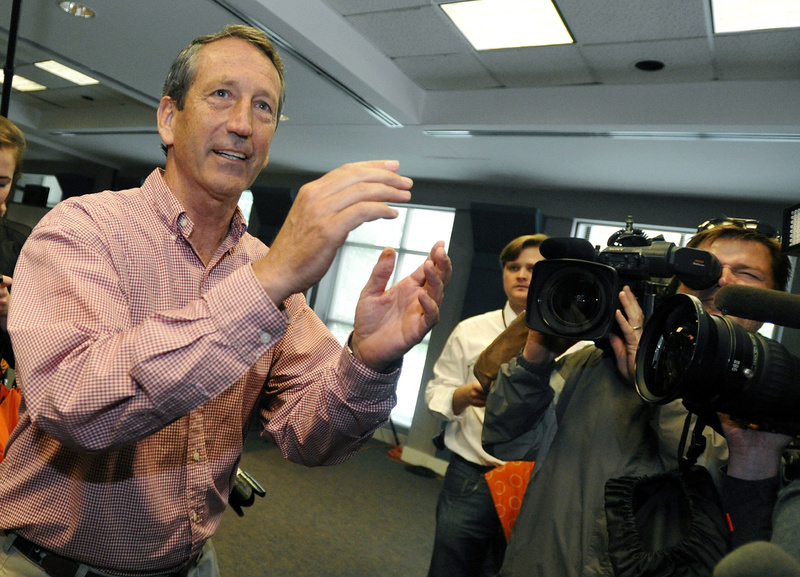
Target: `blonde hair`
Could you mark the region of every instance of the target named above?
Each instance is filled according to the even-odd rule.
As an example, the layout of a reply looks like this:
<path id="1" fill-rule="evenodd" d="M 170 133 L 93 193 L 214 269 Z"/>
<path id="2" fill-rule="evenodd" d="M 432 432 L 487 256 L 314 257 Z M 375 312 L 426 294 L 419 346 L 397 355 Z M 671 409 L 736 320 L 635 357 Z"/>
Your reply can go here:
<path id="1" fill-rule="evenodd" d="M 543 240 L 547 239 L 547 236 L 543 234 L 535 234 L 531 235 L 524 235 L 516 238 L 507 244 L 502 251 L 500 255 L 500 260 L 501 268 L 505 268 L 506 264 L 517 259 L 522 251 L 527 248 L 538 247 Z"/>

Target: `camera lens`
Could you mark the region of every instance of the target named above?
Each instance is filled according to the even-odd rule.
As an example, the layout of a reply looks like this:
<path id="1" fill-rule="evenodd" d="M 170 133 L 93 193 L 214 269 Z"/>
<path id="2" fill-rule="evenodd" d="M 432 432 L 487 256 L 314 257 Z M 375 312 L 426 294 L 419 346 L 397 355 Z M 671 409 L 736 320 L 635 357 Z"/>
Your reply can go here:
<path id="1" fill-rule="evenodd" d="M 583 333 L 606 321 L 606 310 L 613 299 L 607 286 L 593 274 L 591 268 L 568 265 L 551 274 L 543 284 L 539 303 L 539 310 L 545 323 L 565 336 L 569 336 Z"/>
<path id="2" fill-rule="evenodd" d="M 665 403 L 686 394 L 690 390 L 690 397 L 705 404 L 719 395 L 716 386 L 725 377 L 725 373 L 732 372 L 738 378 L 750 378 L 753 359 L 752 343 L 747 333 L 727 318 L 717 315 L 707 315 L 700 301 L 695 297 L 683 294 L 671 296 L 655 313 L 646 325 L 640 342 L 636 360 L 636 386 L 641 396 L 650 402 Z M 735 338 L 736 329 L 742 331 L 744 338 Z"/>
<path id="3" fill-rule="evenodd" d="M 582 326 L 595 317 L 599 311 L 601 299 L 599 287 L 588 279 L 562 278 L 555 282 L 549 294 L 550 298 L 548 303 L 550 311 L 564 324 L 570 326 Z"/>
<path id="4" fill-rule="evenodd" d="M 757 428 L 794 435 L 800 434 L 800 411 L 799 362 L 781 344 L 756 333 L 750 333 L 726 316 L 706 313 L 700 301 L 693 296 L 678 294 L 665 301 L 648 322 L 643 332 L 636 358 L 635 383 L 640 396 L 648 402 L 664 404 L 680 397 L 688 409 L 696 413 L 712 411 L 730 415 L 733 419 Z"/>
<path id="5" fill-rule="evenodd" d="M 675 386 L 675 382 L 681 382 L 686 376 L 686 369 L 690 366 L 696 343 L 696 322 L 693 326 L 680 326 L 668 334 L 664 340 L 663 351 L 664 361 L 657 367 L 658 378 L 651 392 L 657 396 L 663 397 L 668 395 Z"/>

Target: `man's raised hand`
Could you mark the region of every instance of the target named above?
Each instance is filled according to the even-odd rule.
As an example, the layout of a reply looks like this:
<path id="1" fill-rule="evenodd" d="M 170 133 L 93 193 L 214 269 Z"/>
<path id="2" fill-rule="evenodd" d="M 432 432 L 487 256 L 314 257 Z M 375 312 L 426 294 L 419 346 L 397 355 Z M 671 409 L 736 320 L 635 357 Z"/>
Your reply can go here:
<path id="1" fill-rule="evenodd" d="M 368 366 L 379 372 L 401 358 L 411 348 L 422 340 L 439 319 L 439 306 L 442 302 L 444 289 L 449 282 L 452 272 L 451 262 L 444 249 L 444 243 L 440 240 L 434 246 L 425 262 L 410 275 L 385 290 L 394 268 L 395 251 L 390 248 L 384 249 L 361 295 L 356 309 L 354 328 L 351 344 L 354 356 Z"/>

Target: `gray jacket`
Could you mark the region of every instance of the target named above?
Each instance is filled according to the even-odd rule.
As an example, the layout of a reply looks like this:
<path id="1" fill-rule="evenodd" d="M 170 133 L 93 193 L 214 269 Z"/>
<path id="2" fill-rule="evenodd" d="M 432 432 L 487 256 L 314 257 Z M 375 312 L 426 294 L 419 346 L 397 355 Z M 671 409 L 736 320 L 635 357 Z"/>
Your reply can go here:
<path id="1" fill-rule="evenodd" d="M 604 505 L 604 485 L 609 478 L 630 475 L 651 475 L 665 471 L 659 447 L 658 409 L 644 402 L 631 384 L 620 377 L 613 357 L 590 345 L 547 366 L 533 365 L 520 356 L 503 366 L 487 400 L 483 437 L 484 448 L 503 460 L 537 460 L 509 544 L 500 576 L 580 577 L 613 575 L 608 549 Z M 673 420 L 672 425 L 680 427 L 682 423 Z M 668 455 L 668 461 L 674 461 L 674 455 Z"/>

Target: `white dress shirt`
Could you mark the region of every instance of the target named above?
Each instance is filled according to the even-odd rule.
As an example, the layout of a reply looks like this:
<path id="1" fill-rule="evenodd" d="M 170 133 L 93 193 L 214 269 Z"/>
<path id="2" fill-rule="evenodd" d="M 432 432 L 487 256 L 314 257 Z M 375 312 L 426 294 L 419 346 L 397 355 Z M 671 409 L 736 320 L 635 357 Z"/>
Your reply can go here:
<path id="1" fill-rule="evenodd" d="M 481 407 L 469 406 L 459 416 L 453 413 L 453 396 L 456 389 L 463 385 L 477 380 L 473 372 L 474 366 L 480 354 L 517 316 L 508 302 L 502 310 L 495 310 L 463 320 L 455 328 L 450 335 L 440 356 L 433 368 L 434 376 L 427 384 L 425 394 L 426 403 L 430 411 L 440 419 L 448 421 L 445 433 L 445 444 L 450 450 L 471 462 L 482 465 L 500 465 L 505 463 L 485 452 L 481 445 L 481 435 L 483 426 L 485 409 Z"/>

